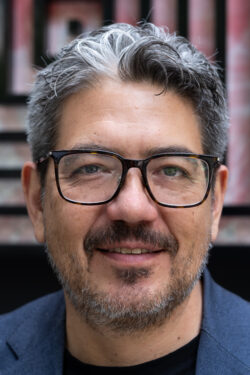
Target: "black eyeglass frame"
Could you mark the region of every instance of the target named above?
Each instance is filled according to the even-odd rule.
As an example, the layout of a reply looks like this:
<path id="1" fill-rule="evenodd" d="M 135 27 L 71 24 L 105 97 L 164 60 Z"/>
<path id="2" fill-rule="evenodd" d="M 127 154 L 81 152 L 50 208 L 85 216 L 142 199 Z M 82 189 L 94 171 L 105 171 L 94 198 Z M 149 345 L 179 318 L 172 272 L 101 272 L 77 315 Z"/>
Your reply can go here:
<path id="1" fill-rule="evenodd" d="M 152 200 L 161 206 L 173 208 L 185 208 L 194 207 L 202 204 L 207 198 L 209 194 L 213 180 L 214 172 L 221 164 L 219 157 L 205 154 L 182 153 L 174 152 L 155 154 L 145 159 L 127 159 L 114 152 L 101 150 L 83 149 L 85 150 L 64 150 L 50 151 L 46 156 L 39 159 L 35 162 L 38 166 L 46 161 L 51 157 L 54 162 L 54 168 L 57 188 L 60 196 L 65 200 L 71 203 L 81 205 L 89 205 L 87 206 L 106 204 L 113 200 L 119 193 L 125 181 L 127 173 L 130 168 L 139 168 L 141 172 L 143 183 Z M 59 181 L 58 166 L 60 161 L 64 156 L 74 154 L 81 154 L 79 153 L 97 154 L 110 156 L 119 160 L 122 165 L 122 172 L 119 184 L 115 192 L 108 200 L 97 202 L 88 203 L 75 201 L 64 196 L 61 190 Z M 180 156 L 200 159 L 206 161 L 209 169 L 209 175 L 207 189 L 205 194 L 202 200 L 193 204 L 187 205 L 177 205 L 167 204 L 160 202 L 154 197 L 147 180 L 146 169 L 149 162 L 154 159 L 165 156 Z"/>

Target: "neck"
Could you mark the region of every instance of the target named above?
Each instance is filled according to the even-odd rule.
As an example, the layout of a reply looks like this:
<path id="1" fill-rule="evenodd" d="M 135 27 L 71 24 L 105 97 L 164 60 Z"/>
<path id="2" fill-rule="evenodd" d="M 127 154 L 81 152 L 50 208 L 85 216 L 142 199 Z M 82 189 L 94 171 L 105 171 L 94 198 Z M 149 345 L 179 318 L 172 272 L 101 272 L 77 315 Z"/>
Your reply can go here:
<path id="1" fill-rule="evenodd" d="M 91 328 L 77 313 L 67 297 L 65 295 L 66 305 L 66 325 L 67 347 L 73 356 L 86 363 L 102 366 L 130 366 L 146 362 L 166 355 L 178 349 L 186 344 L 199 334 L 200 330 L 202 313 L 202 291 L 201 282 L 198 282 L 192 291 L 189 297 L 173 311 L 172 315 L 160 327 L 155 327 L 150 330 L 127 335 L 111 331 L 108 328 L 100 330 Z"/>

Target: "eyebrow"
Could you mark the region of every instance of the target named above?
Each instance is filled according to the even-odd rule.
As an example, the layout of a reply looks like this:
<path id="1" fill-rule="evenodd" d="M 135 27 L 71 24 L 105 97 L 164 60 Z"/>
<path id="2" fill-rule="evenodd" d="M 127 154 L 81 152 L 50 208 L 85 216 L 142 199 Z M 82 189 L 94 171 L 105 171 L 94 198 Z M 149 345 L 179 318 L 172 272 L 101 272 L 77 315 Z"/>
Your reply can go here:
<path id="1" fill-rule="evenodd" d="M 179 145 L 170 145 L 172 146 L 159 147 L 155 147 L 151 148 L 145 152 L 144 153 L 144 157 L 149 157 L 157 154 L 166 153 L 182 153 L 195 154 L 197 153 L 190 149 L 185 146 Z M 70 149 L 73 150 L 92 150 L 101 151 L 101 150 L 109 152 L 114 152 L 118 154 L 121 154 L 117 148 L 115 147 L 109 148 L 101 144 L 89 143 L 77 143 Z"/>
<path id="2" fill-rule="evenodd" d="M 182 153 L 195 154 L 197 153 L 190 149 L 185 146 L 179 145 L 170 145 L 172 146 L 160 147 L 155 147 L 148 150 L 147 153 L 149 156 L 161 153 Z"/>

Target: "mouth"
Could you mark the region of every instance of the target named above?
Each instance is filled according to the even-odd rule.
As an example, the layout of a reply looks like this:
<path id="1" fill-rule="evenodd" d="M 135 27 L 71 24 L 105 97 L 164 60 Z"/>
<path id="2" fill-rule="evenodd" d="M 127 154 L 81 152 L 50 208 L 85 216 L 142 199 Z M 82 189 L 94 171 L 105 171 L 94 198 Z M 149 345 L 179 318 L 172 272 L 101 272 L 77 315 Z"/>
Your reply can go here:
<path id="1" fill-rule="evenodd" d="M 129 255 L 134 255 L 149 254 L 153 254 L 158 253 L 164 251 L 163 249 L 155 250 L 143 248 L 132 248 L 120 247 L 117 247 L 113 248 L 104 249 L 100 248 L 97 248 L 98 251 L 109 253 L 113 253 Z"/>
<path id="2" fill-rule="evenodd" d="M 96 248 L 99 254 L 100 254 L 108 260 L 117 264 L 126 266 L 133 266 L 146 264 L 153 261 L 158 258 L 161 253 L 165 253 L 165 249 L 155 249 L 149 248 L 142 246 L 113 246 L 115 247 L 103 248 Z"/>

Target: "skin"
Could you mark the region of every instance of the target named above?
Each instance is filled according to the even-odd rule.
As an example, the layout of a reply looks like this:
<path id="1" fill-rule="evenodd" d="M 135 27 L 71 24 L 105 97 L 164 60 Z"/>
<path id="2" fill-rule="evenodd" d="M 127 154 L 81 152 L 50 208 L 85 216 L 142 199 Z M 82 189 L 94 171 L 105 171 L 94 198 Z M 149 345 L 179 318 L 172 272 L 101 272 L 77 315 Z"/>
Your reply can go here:
<path id="1" fill-rule="evenodd" d="M 177 209 L 162 207 L 152 201 L 142 183 L 140 171 L 135 168 L 129 169 L 124 186 L 117 197 L 107 204 L 96 206 L 78 206 L 65 201 L 59 195 L 56 187 L 52 160 L 50 161 L 46 179 L 43 205 L 40 198 L 41 188 L 35 164 L 27 162 L 23 169 L 23 186 L 29 213 L 37 240 L 42 243 L 46 241 L 53 259 L 57 266 L 71 282 L 73 287 L 79 288 L 79 283 L 86 283 L 98 293 L 105 294 L 117 299 L 127 307 L 134 303 L 140 307 L 142 300 L 157 296 L 172 283 L 173 275 L 182 277 L 196 274 L 207 251 L 208 242 L 216 240 L 227 180 L 227 170 L 224 165 L 219 168 L 216 180 L 213 203 L 210 195 L 202 205 L 191 208 Z M 157 95 L 162 89 L 147 83 L 124 83 L 108 80 L 97 87 L 76 94 L 67 99 L 63 106 L 56 150 L 70 149 L 80 145 L 96 144 L 118 153 L 124 157 L 134 159 L 144 159 L 161 148 L 172 147 L 186 148 L 192 153 L 203 153 L 199 124 L 191 104 L 173 92 Z M 66 325 L 67 347 L 74 356 L 86 363 L 109 366 L 127 366 L 145 362 L 167 354 L 186 344 L 199 333 L 202 313 L 202 285 L 199 280 L 195 285 L 188 297 L 173 310 L 170 316 L 159 325 L 133 333 L 116 331 L 107 326 L 96 326 L 83 319 L 66 293 Z M 83 247 L 83 242 L 88 233 L 106 227 L 115 222 L 122 222 L 132 227 L 142 223 L 147 229 L 176 239 L 179 246 L 175 258 L 165 251 L 149 256 L 107 256 L 98 250 L 94 251 L 90 261 Z M 148 277 L 142 277 L 129 285 L 116 273 L 129 267 L 139 268 L 143 267 L 150 270 Z M 147 244 L 129 238 L 121 243 L 109 245 L 130 248 L 147 248 Z"/>

